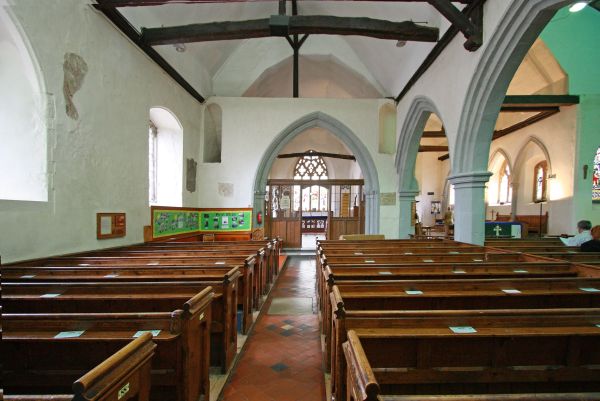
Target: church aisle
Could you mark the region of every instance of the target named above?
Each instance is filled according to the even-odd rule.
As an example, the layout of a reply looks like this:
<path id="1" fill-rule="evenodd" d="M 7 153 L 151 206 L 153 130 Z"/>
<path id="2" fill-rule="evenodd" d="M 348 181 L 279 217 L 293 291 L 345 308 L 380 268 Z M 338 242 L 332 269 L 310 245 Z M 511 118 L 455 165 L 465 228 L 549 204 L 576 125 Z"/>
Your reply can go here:
<path id="1" fill-rule="evenodd" d="M 325 388 L 318 316 L 315 312 L 315 264 L 311 258 L 290 257 L 284 270 L 278 279 L 264 308 L 265 312 L 260 315 L 249 338 L 240 360 L 224 390 L 222 401 L 320 401 L 325 399 Z"/>

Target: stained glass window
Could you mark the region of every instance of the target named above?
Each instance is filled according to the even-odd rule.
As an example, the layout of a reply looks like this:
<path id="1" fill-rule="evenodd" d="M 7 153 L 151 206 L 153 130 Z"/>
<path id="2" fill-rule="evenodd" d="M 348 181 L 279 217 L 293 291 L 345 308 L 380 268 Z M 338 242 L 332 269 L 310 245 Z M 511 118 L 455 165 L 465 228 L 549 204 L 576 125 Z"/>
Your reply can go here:
<path id="1" fill-rule="evenodd" d="M 511 175 L 509 167 L 507 162 L 505 161 L 502 166 L 500 170 L 499 186 L 498 195 L 498 204 L 505 204 L 510 203 L 512 198 Z"/>
<path id="2" fill-rule="evenodd" d="M 328 179 L 328 174 L 327 167 L 322 157 L 317 155 L 312 155 L 313 150 L 309 150 L 307 155 L 299 158 L 294 170 L 294 179 L 299 180 L 319 180 Z"/>
<path id="3" fill-rule="evenodd" d="M 594 164 L 592 178 L 592 202 L 600 202 L 600 146 L 597 150 L 594 160 Z"/>
<path id="4" fill-rule="evenodd" d="M 547 170 L 547 161 L 542 161 L 537 164 L 534 168 L 534 178 L 533 201 L 535 202 L 546 201 L 546 192 Z"/>

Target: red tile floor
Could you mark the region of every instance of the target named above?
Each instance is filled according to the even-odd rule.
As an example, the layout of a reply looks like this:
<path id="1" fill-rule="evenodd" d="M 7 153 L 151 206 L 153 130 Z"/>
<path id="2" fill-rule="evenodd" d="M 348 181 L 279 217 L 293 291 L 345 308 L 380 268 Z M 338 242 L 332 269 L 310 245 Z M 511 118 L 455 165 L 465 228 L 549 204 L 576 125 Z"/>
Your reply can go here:
<path id="1" fill-rule="evenodd" d="M 312 259 L 290 258 L 270 294 L 242 352 L 241 358 L 224 389 L 222 401 L 319 401 L 326 400 L 318 316 L 314 314 L 273 315 L 267 314 L 273 297 L 288 297 L 311 298 L 315 301 L 315 265 Z"/>

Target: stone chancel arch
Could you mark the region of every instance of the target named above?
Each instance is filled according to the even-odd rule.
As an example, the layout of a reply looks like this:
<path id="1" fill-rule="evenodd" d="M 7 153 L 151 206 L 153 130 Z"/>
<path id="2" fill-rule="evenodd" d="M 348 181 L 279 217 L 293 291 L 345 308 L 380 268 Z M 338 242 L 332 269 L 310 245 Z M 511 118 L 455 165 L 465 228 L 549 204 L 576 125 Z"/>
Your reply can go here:
<path id="1" fill-rule="evenodd" d="M 254 211 L 255 215 L 259 212 L 264 213 L 263 207 L 268 176 L 272 166 L 277 156 L 281 151 L 294 137 L 311 128 L 318 127 L 328 130 L 345 144 L 355 157 L 362 171 L 364 177 L 365 209 L 365 233 L 370 234 L 379 233 L 379 179 L 375 164 L 368 150 L 358 137 L 345 125 L 338 120 L 322 112 L 313 112 L 295 121 L 278 134 L 266 149 L 261 158 L 254 180 Z"/>

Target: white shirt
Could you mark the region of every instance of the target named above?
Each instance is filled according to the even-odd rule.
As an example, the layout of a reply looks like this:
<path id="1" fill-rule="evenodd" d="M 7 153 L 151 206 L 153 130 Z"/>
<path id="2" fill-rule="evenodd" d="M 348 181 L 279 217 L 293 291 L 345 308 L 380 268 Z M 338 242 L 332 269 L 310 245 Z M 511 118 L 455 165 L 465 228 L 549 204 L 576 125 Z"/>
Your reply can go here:
<path id="1" fill-rule="evenodd" d="M 589 230 L 585 230 L 573 237 L 567 238 L 560 238 L 563 243 L 567 246 L 579 246 L 585 242 L 589 241 L 593 239 Z"/>

